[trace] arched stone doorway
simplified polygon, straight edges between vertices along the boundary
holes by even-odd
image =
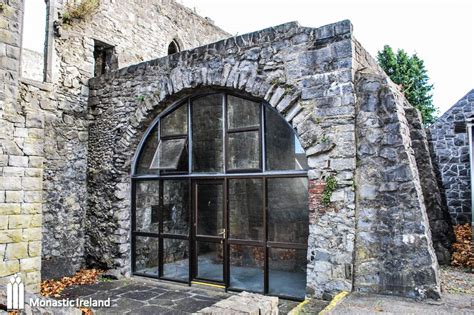
[[[218,91],[189,97],[175,103],[157,117],[148,129],[138,148],[132,172],[132,272],[137,275],[189,283],[196,281],[217,284],[231,290],[243,290],[300,299],[305,297],[307,245],[309,232],[307,162],[306,156],[293,129],[276,110],[259,99],[245,97],[225,92]]]

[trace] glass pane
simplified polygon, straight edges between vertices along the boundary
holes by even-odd
[[[159,181],[144,181],[136,183],[135,203],[136,201],[136,231],[147,232],[153,232],[158,233],[159,229],[159,203],[160,185]]]
[[[192,108],[192,128],[193,142],[192,146],[193,154],[193,171],[200,172],[223,172],[223,142],[222,125],[223,121],[222,108],[222,95],[216,94],[202,97],[193,101]]]
[[[247,290],[257,292],[263,292],[264,282],[264,273],[263,269],[265,258],[265,252],[263,247],[254,247],[239,245],[230,245],[230,287],[237,289]]]
[[[245,99],[229,95],[227,97],[228,103],[227,107],[228,117],[228,128],[231,129],[253,127],[258,127],[260,124],[260,104],[255,102],[250,101]]]
[[[171,136],[178,135],[187,135],[188,117],[187,109],[187,105],[183,104],[172,112],[161,119],[161,137]]]
[[[159,245],[158,238],[147,237],[135,236],[135,273],[145,274],[151,276],[158,276],[158,247]]]
[[[138,162],[136,168],[136,174],[158,174],[160,170],[156,169],[150,169],[151,164],[158,146],[158,129],[156,126],[149,134],[148,138],[146,139],[139,156]]]
[[[222,282],[223,280],[223,246],[221,243],[201,242],[197,242],[197,258],[198,256],[197,276],[198,278]]]
[[[47,8],[45,1],[31,0],[26,0],[24,3],[24,16],[23,18],[25,22],[22,29],[23,35],[21,58],[21,63],[22,77],[42,82],[44,78],[44,54],[46,34]],[[73,84],[70,80],[68,84]],[[64,83],[66,86],[66,81]]]
[[[305,294],[306,280],[306,250],[294,249],[281,249],[271,248],[269,251],[269,294],[281,295],[299,298],[304,298]]]
[[[265,107],[266,131],[265,129],[266,163],[267,170],[299,170],[308,168],[306,155],[297,138],[294,131],[282,117],[275,111],[269,108]]]
[[[163,231],[164,233],[188,235],[189,231],[189,185],[187,180],[165,180],[163,183]]]
[[[163,276],[167,278],[175,279],[180,280],[187,281],[189,277],[189,245],[188,241],[184,240],[172,239],[164,239],[163,244]]]
[[[230,238],[250,240],[264,240],[263,210],[262,180],[260,179],[229,179],[229,220]]]
[[[207,235],[218,236],[224,227],[223,202],[223,184],[199,184],[197,187],[198,191],[197,202],[198,211],[197,234],[202,235]]]
[[[187,139],[185,138],[183,139],[179,139],[161,140],[156,151],[150,167],[152,169],[174,170],[178,170],[179,163],[184,159],[187,161],[187,147],[186,149]]]
[[[228,167],[230,170],[245,169],[260,169],[260,150],[259,131],[250,131],[248,132],[244,132],[232,133],[228,135],[229,155]]]
[[[271,178],[267,180],[268,210],[268,235],[270,241],[307,244],[309,222],[308,201],[308,193],[307,189],[308,182],[307,178]]]

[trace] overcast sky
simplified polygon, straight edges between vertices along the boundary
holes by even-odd
[[[219,26],[233,35],[250,32],[291,21],[298,21],[302,26],[316,27],[349,18],[354,26],[354,35],[373,56],[386,44],[406,50],[410,54],[415,52],[425,61],[425,65],[434,87],[434,103],[442,113],[448,109],[458,100],[474,87],[474,0],[381,0],[375,1],[305,0],[177,0],[190,8],[195,8],[200,15],[210,17]],[[26,0],[26,6],[32,6],[33,10],[27,10],[25,17],[25,46],[38,51],[42,51],[43,43],[41,37],[36,35],[38,29],[45,29],[40,23],[44,23],[44,0]]]
[[[178,1],[191,8],[195,7],[198,13],[214,20],[216,24],[232,34],[242,34],[291,21],[298,21],[302,26],[316,27],[346,19],[352,20],[356,39],[374,56],[386,43],[394,48],[401,48],[410,53],[416,52],[424,61],[434,87],[434,102],[442,114],[474,87],[474,0],[451,0],[447,1],[431,0],[381,0],[375,1],[297,0],[180,0]]]

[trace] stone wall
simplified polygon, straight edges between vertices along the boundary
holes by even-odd
[[[42,136],[43,126],[41,121],[27,108],[22,107],[17,101],[19,85],[20,31],[20,22],[22,18],[22,1],[9,1],[0,12],[0,68],[0,261],[0,287],[9,280],[9,276],[19,272],[28,290],[39,291],[39,285],[41,262],[41,252],[42,166],[43,160],[41,150],[35,145]]]
[[[97,224],[91,234],[102,241],[102,251],[96,254],[95,259],[105,265],[127,269],[129,258],[129,241],[126,233],[129,229],[129,173],[135,149],[149,123],[173,102],[204,88],[226,88],[240,91],[268,101],[293,125],[308,157],[310,183],[309,188],[310,228],[307,273],[307,290],[310,295],[328,297],[341,290],[388,293],[414,297],[438,297],[440,293],[437,268],[420,180],[411,140],[410,125],[404,115],[411,107],[373,60],[352,37],[351,24],[345,21],[316,29],[303,28],[291,23],[265,30],[232,38],[174,56],[137,65],[94,79],[91,83],[90,111],[94,118],[90,126],[90,165],[89,216]],[[328,206],[321,202],[329,176],[334,176],[338,183]],[[360,68],[370,68],[366,81],[354,80]],[[105,209],[109,209],[105,217],[116,216],[116,227],[102,218]],[[385,93],[382,100],[375,97],[381,90]],[[354,90],[354,82],[364,83]],[[107,241],[107,234],[115,237]],[[382,112],[371,113],[376,108]]]
[[[439,186],[443,194],[443,199],[449,210],[453,224],[463,224],[471,222],[471,188],[469,146],[469,139],[466,127],[466,121],[474,116],[474,90],[472,90],[461,99],[435,122],[429,128],[429,139],[431,154],[437,177]]]
[[[426,167],[429,163],[429,158],[422,162],[427,164],[420,169],[417,162],[427,155],[427,149],[422,146],[427,145],[419,114],[407,101],[374,60],[355,40],[354,64],[357,99],[356,133],[357,137],[356,208],[357,230],[355,246],[354,288],[359,292],[384,293],[420,298],[438,298],[440,294],[437,260],[433,249],[429,221],[423,192],[422,179],[430,179],[432,175]]]
[[[230,89],[268,101],[295,129],[308,157],[310,180],[323,183],[330,174],[338,179],[338,186],[332,195],[332,206],[316,211],[315,206],[309,206],[311,211],[307,274],[309,295],[330,296],[339,290],[352,290],[351,274],[353,257],[355,196],[352,187],[355,168],[355,151],[354,116],[355,110],[351,63],[352,53],[352,27],[349,20],[315,29],[300,27],[295,22],[224,40],[165,58],[158,59],[119,70],[91,80],[89,105],[91,120],[89,127],[89,205],[87,218],[91,221],[90,239],[98,241],[88,246],[90,258],[98,264],[128,272],[130,264],[130,176],[132,160],[138,144],[152,120],[175,101],[205,89]],[[313,205],[318,204],[320,199],[315,198]]]
[[[52,1],[49,31],[52,43],[48,52],[51,63],[46,66],[50,74],[48,83],[19,78],[20,34],[23,1],[9,1],[0,13],[2,20],[5,16],[6,24],[0,24],[0,114],[0,141],[2,148],[0,155],[0,237],[0,256],[6,262],[0,268],[0,278],[24,270],[27,283],[32,290],[37,291],[40,277],[41,233],[43,220],[43,275],[46,279],[72,273],[85,264],[84,249],[86,227],[84,223],[87,203],[86,175],[88,136],[87,106],[88,90],[87,82],[94,74],[94,42],[99,40],[115,46],[115,53],[119,66],[125,66],[144,60],[167,55],[167,42],[175,38],[183,50],[222,38],[229,35],[205,19],[173,1],[149,1],[145,7],[143,1],[125,1],[104,1],[95,15],[65,24],[61,22],[62,1]]]

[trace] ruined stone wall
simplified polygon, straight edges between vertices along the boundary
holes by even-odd
[[[471,222],[471,191],[469,139],[466,127],[466,121],[474,116],[474,90],[472,90],[461,99],[435,122],[429,128],[429,138],[432,159],[434,164],[439,186],[443,194],[443,199],[449,210],[453,224],[463,224]]]
[[[355,249],[354,289],[359,292],[392,294],[418,298],[438,298],[440,294],[440,287],[437,261],[432,243],[430,228],[420,177],[425,176],[419,173],[415,148],[421,145],[416,141],[426,141],[423,134],[417,134],[417,121],[421,125],[417,113],[396,87],[358,43],[354,42],[356,48],[355,79],[357,91],[357,120],[356,124],[357,138],[356,212],[357,227]],[[418,155],[422,151],[418,147]]]
[[[300,27],[294,22],[253,33],[231,38],[178,54],[129,67],[91,80],[89,106],[92,119],[89,129],[89,212],[87,218],[94,223],[90,231],[89,257],[98,263],[128,272],[130,264],[130,176],[132,159],[138,144],[146,129],[154,118],[176,100],[205,89],[230,89],[268,101],[295,129],[308,157],[310,181],[323,185],[330,174],[337,178],[338,184],[331,197],[332,207],[322,207],[318,196],[310,195],[310,228],[307,273],[309,295],[329,296],[341,290],[351,290],[354,232],[354,214],[355,204],[353,188],[355,165],[355,144],[354,125],[355,101],[351,72],[352,45],[351,47],[352,27],[349,20],[315,29]]]
[[[2,288],[12,274],[19,273],[28,290],[39,291],[39,285],[41,262],[41,234],[42,184],[42,153],[36,144],[38,139],[42,134],[42,124],[28,108],[24,108],[17,101],[19,84],[20,32],[22,13],[22,1],[8,1],[0,12],[0,78],[0,284]]]
[[[25,271],[30,289],[37,290],[40,276],[41,234],[41,221],[43,221],[43,277],[48,278],[69,274],[84,265],[85,218],[87,205],[86,172],[88,139],[87,118],[88,79],[94,76],[94,38],[115,46],[115,54],[121,67],[144,60],[166,55],[168,42],[175,38],[183,50],[225,37],[226,33],[190,10],[172,1],[152,1],[145,6],[143,1],[104,1],[95,15],[86,17],[82,20],[73,20],[67,25],[61,23],[62,1],[50,1],[54,8],[50,20],[49,30],[53,40],[49,51],[51,63],[47,65],[50,82],[43,82],[20,78],[19,65],[23,1],[8,2],[0,14],[7,24],[0,24],[0,72],[1,76],[0,105],[1,121],[0,140],[2,147],[0,162],[0,231],[0,256],[6,263],[0,268],[0,278],[19,271]],[[26,265],[21,268],[23,259]]]

